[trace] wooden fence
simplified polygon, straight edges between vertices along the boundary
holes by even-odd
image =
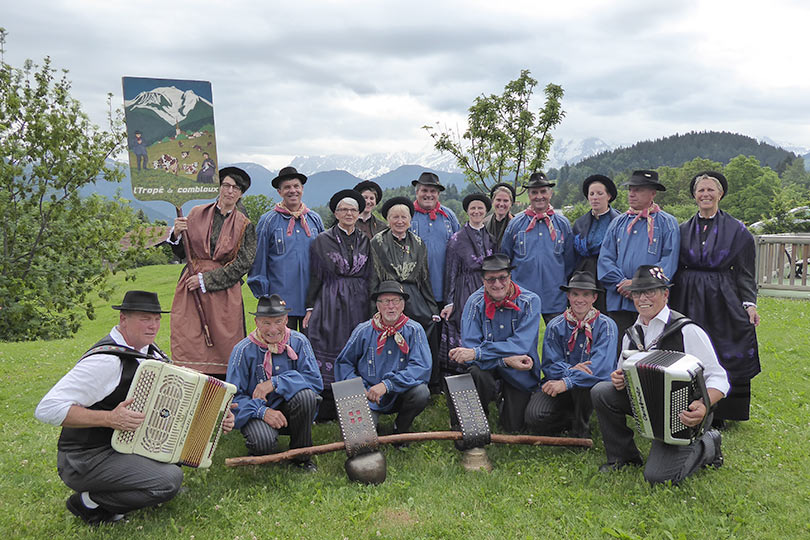
[[[808,266],[810,262],[810,235],[805,234],[795,235],[766,235],[756,236],[757,258],[757,284],[759,292],[766,294],[770,291],[785,291],[810,292],[810,280],[808,280]]]

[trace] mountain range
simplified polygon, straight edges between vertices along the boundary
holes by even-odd
[[[130,133],[139,130],[143,132],[145,143],[149,145],[166,137],[175,135],[177,126],[183,131],[192,132],[198,130],[206,125],[213,123],[213,104],[191,90],[183,91],[173,86],[156,88],[140,93],[130,100],[125,100],[125,114],[127,126]]]

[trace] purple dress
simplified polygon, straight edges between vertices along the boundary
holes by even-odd
[[[750,321],[742,302],[756,303],[755,264],[755,245],[753,237],[744,224],[722,211],[718,211],[714,218],[708,219],[696,215],[680,226],[681,239],[679,264],[670,298],[670,306],[693,320],[705,330],[711,339],[721,365],[727,371],[731,387],[729,395],[718,403],[714,417],[735,420],[748,420],[750,399],[750,380],[761,371],[755,327]]]
[[[468,298],[482,286],[482,274],[480,270],[483,258],[493,254],[495,243],[490,233],[484,228],[475,231],[468,223],[451,236],[447,245],[444,286],[444,298],[454,306],[451,316],[443,325],[439,350],[440,367],[443,372],[453,374],[466,372],[468,367],[449,360],[448,353],[450,349],[461,346],[461,317]]]
[[[310,246],[311,271],[306,303],[307,308],[312,308],[312,313],[308,326],[308,334],[326,389],[334,380],[334,361],[348,340],[355,326],[369,319],[369,301],[368,284],[370,272],[369,255],[370,241],[358,228],[349,236],[336,225],[317,236]]]

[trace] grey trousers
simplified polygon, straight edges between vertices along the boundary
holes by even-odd
[[[427,384],[420,384],[409,389],[405,392],[399,395],[395,401],[392,409],[387,413],[371,410],[372,418],[376,427],[381,414],[397,414],[394,424],[394,433],[404,433],[409,432],[414,419],[425,409],[430,400],[430,392]]]
[[[78,492],[89,491],[90,498],[106,510],[115,513],[124,513],[141,508],[157,505],[173,498],[180,489],[184,473],[179,465],[173,464],[161,463],[139,455],[118,453],[109,446],[74,452],[58,452],[57,459],[58,473],[67,486]]]
[[[290,434],[290,449],[312,446],[312,423],[321,397],[309,388],[296,393],[289,401],[283,403],[279,408],[287,420],[288,425],[280,430],[270,427],[263,419],[251,418],[241,429],[247,449],[251,455],[267,455],[276,451],[279,434]],[[304,456],[301,460],[306,460],[308,456]]]
[[[642,462],[641,456],[633,440],[634,432],[627,424],[626,416],[632,414],[630,402],[625,390],[617,391],[610,381],[604,381],[596,384],[591,391],[591,397],[598,419],[606,451],[608,463]],[[675,485],[702,467],[711,464],[717,456],[717,450],[711,436],[705,434],[690,445],[670,445],[654,439],[651,448],[644,471],[644,478],[652,484],[670,481]]]
[[[555,435],[567,430],[572,437],[590,437],[589,421],[593,410],[590,395],[590,388],[574,387],[555,397],[550,396],[541,391],[533,393],[526,408],[524,419],[527,429],[531,432],[541,435]]]

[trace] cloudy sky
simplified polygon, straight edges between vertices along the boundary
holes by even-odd
[[[74,93],[95,123],[104,123],[107,92],[121,105],[121,76],[210,80],[213,86],[218,148],[222,161],[254,161],[276,169],[296,155],[347,154],[426,150],[431,144],[422,124],[463,125],[467,108],[478,94],[499,92],[526,67],[542,86],[550,82],[563,86],[566,117],[554,134],[565,139],[598,137],[615,146],[692,130],[725,130],[810,148],[810,72],[806,61],[810,47],[810,3],[803,0],[747,0],[663,1],[637,0],[419,1],[352,0],[279,2],[163,1],[132,0],[128,2],[29,0],[4,3],[0,23],[8,32],[4,61],[20,68],[26,57],[38,61],[49,54],[55,67],[68,69]]]

